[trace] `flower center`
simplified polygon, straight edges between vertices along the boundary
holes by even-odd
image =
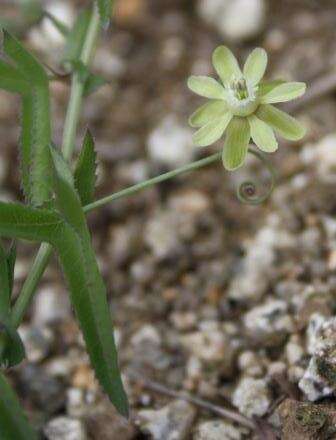
[[[256,109],[258,105],[257,98],[257,87],[252,85],[243,77],[239,78],[232,78],[231,80],[225,87],[228,93],[227,100],[228,105],[230,110],[234,115],[241,116],[247,116],[253,113]]]
[[[230,87],[233,91],[235,96],[238,100],[243,100],[249,97],[249,92],[246,81],[244,78],[240,78],[242,79],[235,79],[231,82]]]

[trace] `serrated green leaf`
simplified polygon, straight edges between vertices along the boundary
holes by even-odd
[[[57,175],[58,180],[57,191],[60,206],[67,201],[76,204],[78,218],[73,218],[74,213],[63,206],[63,213],[72,224],[62,221],[57,213],[43,209],[36,209],[17,204],[6,203],[0,202],[0,235],[36,241],[46,241],[53,245],[58,252],[64,273],[69,284],[72,302],[83,333],[89,355],[97,377],[103,388],[119,412],[125,416],[129,413],[127,399],[122,383],[119,370],[116,347],[113,334],[113,326],[108,305],[106,291],[90,241],[90,236],[85,224],[85,218],[81,207],[79,198],[66,180]]]
[[[51,191],[50,155],[48,150],[51,137],[49,84],[47,76],[43,68],[37,60],[13,37],[6,31],[4,33],[4,46],[5,52],[16,64],[16,71],[29,83],[29,93],[26,93],[23,97],[21,148],[22,185],[24,193],[29,202],[35,206],[39,206],[49,200]]]
[[[71,300],[81,327],[89,356],[97,378],[117,410],[124,416],[128,417],[128,407],[127,398],[122,383],[119,370],[116,346],[113,334],[113,326],[107,300],[106,289],[101,276],[93,250],[88,240],[82,238],[68,225],[63,231],[59,249],[59,253],[65,275],[68,281],[71,295]]]
[[[0,88],[14,93],[26,94],[30,92],[29,84],[26,80],[24,76],[17,71],[17,69],[1,60],[0,61]]]
[[[85,83],[84,94],[84,96],[88,96],[96,91],[101,87],[107,84],[108,82],[106,79],[99,75],[94,74],[90,74]]]
[[[91,14],[91,10],[85,9],[79,13],[78,18],[77,18],[73,27],[67,35],[65,49],[63,58],[65,62],[70,61],[79,60],[88,28],[90,22]]]
[[[19,72],[31,83],[36,85],[41,84],[45,86],[48,84],[48,78],[43,68],[36,58],[21,45],[18,40],[6,31],[4,31],[4,42],[3,44],[5,53],[14,61],[16,62]]]
[[[60,228],[62,227],[63,221],[59,214],[52,210],[38,209],[15,203],[8,203],[0,202],[0,235],[9,238],[19,238],[31,241],[46,242],[55,245],[56,241],[58,238]]]
[[[118,365],[117,352],[113,334],[113,326],[109,310],[105,285],[101,276],[92,246],[89,232],[79,196],[73,186],[68,182],[63,173],[59,173],[55,166],[55,183],[56,203],[65,220],[62,232],[59,235],[59,243],[56,245],[70,289],[71,299],[83,333],[89,355],[97,377],[104,389],[119,412],[127,417],[128,412],[127,398],[122,383]]]
[[[112,10],[114,1],[112,0],[97,0],[98,8],[101,20],[102,25],[104,28],[108,27],[112,13]]]
[[[88,233],[85,217],[83,213],[79,197],[74,188],[73,182],[69,182],[69,173],[71,174],[70,170],[66,168],[65,164],[60,164],[58,154],[52,147],[50,150],[54,167],[54,188],[56,196],[56,205],[66,222],[70,224],[81,237],[87,237]]]
[[[85,136],[81,152],[77,162],[74,174],[75,186],[77,190],[83,206],[92,202],[94,195],[96,180],[96,155],[95,150],[94,141],[91,134],[88,129]]]
[[[31,126],[28,128],[30,133],[30,138],[27,139],[28,143],[28,148],[30,152],[30,161],[25,165],[29,170],[30,191],[27,195],[28,200],[35,206],[39,206],[50,199],[51,193],[51,168],[49,151],[48,150],[51,138],[50,115],[49,88],[37,87],[32,92],[31,106],[27,110],[31,112]]]
[[[29,424],[28,420],[23,411],[15,394],[1,372],[0,373],[0,438],[3,440],[37,440],[37,435]]]

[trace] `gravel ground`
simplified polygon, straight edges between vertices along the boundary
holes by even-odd
[[[96,248],[111,299],[122,365],[132,410],[129,422],[119,418],[96,385],[56,261],[48,268],[30,312],[20,331],[26,346],[28,360],[8,373],[31,419],[48,440],[105,440],[152,439],[157,440],[336,439],[336,411],[334,394],[336,390],[336,260],[336,102],[333,90],[296,108],[296,116],[309,127],[304,142],[283,145],[271,159],[279,177],[272,197],[258,208],[240,204],[234,190],[246,176],[261,182],[261,191],[268,180],[267,174],[251,158],[242,171],[228,174],[217,164],[119,201],[89,215]],[[186,88],[186,77],[192,73],[211,74],[210,52],[223,41],[243,58],[257,44],[267,48],[270,58],[269,76],[306,81],[309,85],[331,73],[336,61],[336,6],[334,1],[296,0],[119,0],[114,28],[105,33],[96,57],[95,70],[109,79],[109,83],[88,99],[84,108],[78,146],[87,124],[95,135],[100,163],[97,196],[101,196],[203,156],[216,148],[199,151],[192,146],[187,117],[199,102]],[[22,199],[17,168],[18,99],[0,92],[0,178],[2,199]],[[47,63],[57,69],[62,55],[62,40],[46,22],[22,32],[26,41]],[[60,143],[69,85],[53,82],[54,141]],[[36,247],[20,244],[16,276],[16,292],[23,283]],[[54,0],[47,2],[51,12],[70,22],[83,2]],[[200,400],[185,399],[185,392]]]

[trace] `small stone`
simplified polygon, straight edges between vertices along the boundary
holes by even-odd
[[[88,433],[92,439],[103,440],[133,440],[138,437],[136,428],[132,422],[122,417],[115,411],[111,408],[108,408],[105,412],[95,414],[91,411],[85,419]]]
[[[233,394],[232,402],[239,410],[242,413],[248,417],[260,417],[266,414],[271,402],[268,389],[267,384],[264,380],[260,379],[256,379],[245,377],[239,383]]]
[[[242,432],[238,428],[227,422],[220,420],[213,420],[200,423],[196,429],[196,432],[194,436],[194,440],[242,440],[243,436]]]
[[[222,375],[230,376],[231,375],[236,354],[236,348],[231,344],[230,339],[220,328],[208,328],[201,331],[186,334],[181,337],[181,341],[185,349],[205,363],[209,365],[216,365]]]
[[[48,440],[88,440],[84,424],[80,420],[72,418],[66,417],[58,417],[53,419],[47,423],[43,430],[45,435]]]
[[[334,147],[336,139],[336,134],[333,133],[328,135],[316,144],[306,146],[302,151],[300,155],[302,162],[306,165],[313,166],[316,170],[321,181],[329,183],[335,183],[336,181],[335,173],[336,167],[336,152]]]
[[[175,312],[171,314],[170,319],[175,328],[178,330],[184,331],[192,329],[196,324],[197,322],[197,317],[195,313],[191,312]]]
[[[246,252],[241,262],[240,269],[229,286],[228,292],[228,296],[236,301],[243,302],[258,302],[266,292],[274,268],[277,249],[290,248],[294,245],[292,237],[288,233],[288,231],[284,230],[279,223],[280,219],[276,216],[269,216],[266,222],[266,225],[261,228],[256,235],[250,242],[246,244]]]
[[[333,394],[336,390],[336,318],[334,317],[323,322],[319,321],[315,327],[316,334],[313,333],[310,337],[310,350],[313,355],[303,377],[299,383],[299,387],[306,395],[309,400],[314,401],[326,396]],[[317,316],[316,315],[311,318],[316,323]]]
[[[288,307],[286,302],[281,300],[270,300],[265,303],[252,309],[244,315],[243,321],[246,330],[247,336],[254,340],[267,346],[276,346],[282,343],[287,334],[288,334],[292,331],[294,326],[293,321],[288,312]]]
[[[223,37],[228,38],[233,41],[247,40],[258,36],[262,31],[265,25],[266,11],[264,0],[199,0],[198,7],[199,14],[205,21],[214,26]]]
[[[271,362],[268,366],[267,371],[269,376],[281,376],[286,373],[287,367],[287,366],[284,362],[280,361],[274,361],[276,362]]]
[[[290,365],[294,365],[301,361],[305,354],[304,350],[300,342],[299,338],[297,336],[293,335],[290,339],[285,348],[286,355],[288,362]]]
[[[60,291],[54,286],[45,286],[39,293],[34,302],[34,309],[33,320],[36,325],[52,324],[56,322],[63,321],[70,317],[71,312],[71,308],[69,300],[67,295]]]
[[[173,168],[184,165],[192,160],[195,150],[192,140],[192,133],[190,129],[180,123],[175,115],[167,115],[161,122],[150,134],[148,138],[147,147],[151,160],[160,164]]]
[[[157,410],[142,410],[138,412],[140,429],[144,432],[150,434],[153,440],[184,440],[188,438],[196,415],[196,411],[194,407],[187,402],[180,400],[176,400],[161,409]]]
[[[199,216],[210,208],[210,201],[208,196],[204,193],[200,191],[193,189],[189,189],[176,193],[168,199],[168,207],[173,210],[177,212],[183,212],[191,215],[195,217]]]
[[[35,48],[48,52],[52,46],[55,49],[60,49],[64,47],[64,36],[55,27],[48,18],[44,18],[42,22],[42,26],[33,28],[29,34],[30,39]],[[69,2],[61,1],[47,3],[44,8],[54,17],[67,26],[71,27],[75,18],[75,14],[73,6]]]
[[[150,325],[145,325],[139,329],[133,336],[131,339],[131,342],[133,346],[137,346],[142,344],[149,343],[156,345],[161,345],[161,344],[162,339],[158,331],[154,326]]]
[[[179,234],[178,229],[179,221],[178,216],[173,212],[160,210],[152,215],[145,228],[144,237],[145,242],[149,247],[155,256],[159,259],[163,259],[167,257],[175,255],[181,247],[179,239]]]
[[[23,394],[27,395],[37,408],[42,409],[45,414],[53,414],[64,407],[65,400],[64,387],[63,383],[55,378],[48,375],[43,368],[34,364],[26,363],[20,369],[20,384]]]
[[[324,323],[327,322],[327,318],[320,314],[316,313],[311,316],[307,329],[307,350],[310,355],[314,354],[319,342],[320,332],[321,329]]]
[[[39,327],[21,326],[19,329],[19,333],[23,341],[25,348],[26,352],[26,356],[29,361],[33,363],[37,363],[41,361],[46,358],[50,351],[54,338],[52,331],[46,327]]]
[[[239,355],[238,360],[238,365],[240,369],[245,375],[253,377],[260,377],[263,373],[263,366],[260,360],[257,355],[257,354],[252,351],[244,351]]]

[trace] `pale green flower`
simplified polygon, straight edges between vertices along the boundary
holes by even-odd
[[[213,65],[220,78],[221,82],[206,76],[191,76],[188,80],[188,87],[194,92],[203,97],[211,99],[210,101],[198,109],[189,119],[190,125],[194,127],[201,127],[193,136],[194,143],[198,146],[207,146],[219,140],[226,130],[226,137],[223,150],[223,165],[228,170],[234,170],[242,165],[247,154],[250,138],[264,152],[270,153],[276,151],[278,146],[274,131],[286,139],[294,141],[301,139],[305,134],[305,129],[291,116],[273,106],[274,103],[286,102],[299,97],[305,93],[306,85],[301,82],[287,82],[281,81],[261,82],[267,66],[267,54],[264,49],[260,48],[253,50],[247,59],[242,72],[236,59],[230,50],[224,46],[220,46],[213,52]]]

